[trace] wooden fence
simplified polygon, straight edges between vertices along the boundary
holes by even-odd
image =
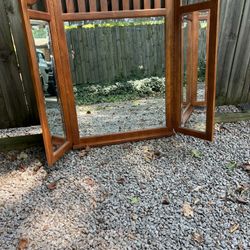
[[[28,65],[28,59],[26,47],[18,5],[16,0],[0,0],[0,14],[1,18],[0,33],[0,128],[4,128],[24,126],[34,125],[39,123],[38,115],[36,107],[36,103],[34,95],[31,77]]]
[[[217,87],[217,104],[224,104],[250,103],[250,0],[221,0],[221,16],[220,20],[219,43],[218,65],[217,72],[218,70]]]
[[[28,61],[23,30],[17,0],[0,0],[0,7],[1,22],[0,29],[0,128],[14,127],[38,124],[38,119],[31,78],[28,66]],[[221,0],[221,20],[219,36],[219,53],[217,89],[217,104],[226,104],[245,103],[250,102],[250,0]],[[162,48],[160,48],[158,53],[162,53]],[[142,60],[135,57],[134,60]],[[101,34],[106,31],[100,31]]]

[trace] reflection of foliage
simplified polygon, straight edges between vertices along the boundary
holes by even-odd
[[[206,73],[206,61],[204,59],[200,58],[199,60],[198,71],[198,78],[199,82],[203,82],[205,81]]]
[[[131,100],[148,97],[156,97],[163,96],[165,91],[165,78],[151,77],[153,78],[147,78],[140,80],[132,80],[125,82],[118,82],[112,85],[104,85],[106,86],[95,84],[97,85],[82,86],[84,85],[77,85],[75,88],[76,102],[81,105],[84,104],[91,104],[105,102],[111,102]]]
[[[139,19],[135,19],[132,21],[128,21],[124,20],[120,21],[119,20],[117,21],[112,20],[103,22],[95,22],[93,21],[89,23],[85,23],[81,24],[77,23],[70,23],[70,25],[65,25],[65,30],[69,29],[82,28],[86,29],[97,28],[104,28],[121,27],[136,26],[151,25],[164,24],[165,21],[162,17],[161,19],[157,19],[153,20],[149,19],[143,20]]]
[[[35,39],[46,38],[47,38],[47,32],[46,28],[42,28],[38,29],[32,29],[33,36]]]

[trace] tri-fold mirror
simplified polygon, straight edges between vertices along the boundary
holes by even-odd
[[[174,131],[209,140],[213,139],[215,96],[218,14],[219,0],[202,1],[188,0],[42,0],[20,0],[20,3],[29,51],[30,64],[39,112],[48,164],[52,166],[67,150],[80,148],[126,142],[174,135]]]

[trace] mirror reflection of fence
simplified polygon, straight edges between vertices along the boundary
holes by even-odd
[[[73,80],[80,132],[81,136],[124,132],[162,127],[166,126],[165,97],[165,17],[153,17],[149,18],[112,19],[81,22],[65,22],[65,29],[71,65],[71,72]]]

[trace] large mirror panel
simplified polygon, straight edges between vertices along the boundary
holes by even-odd
[[[150,18],[137,18],[115,19],[73,22],[66,22],[64,23],[67,40],[75,100],[80,133],[81,137],[133,131],[153,128],[166,127],[165,76],[165,17],[152,17]]]

